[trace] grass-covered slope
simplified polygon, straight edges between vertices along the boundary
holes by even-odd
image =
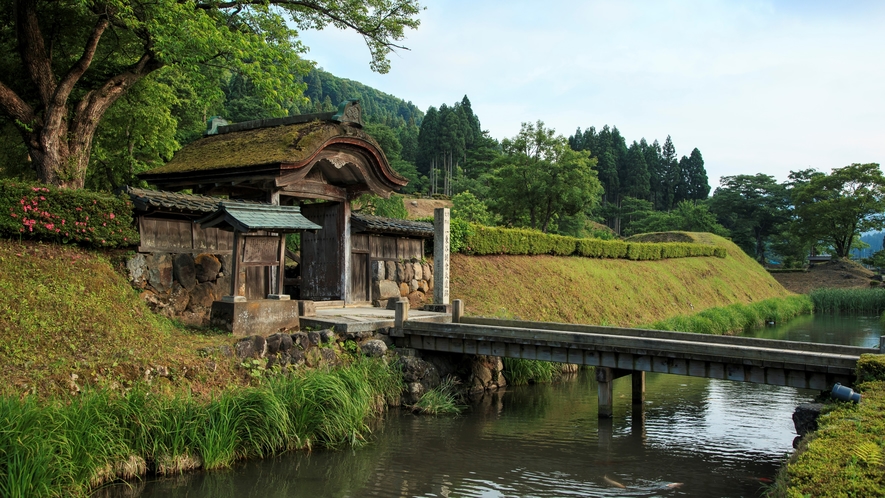
[[[756,262],[728,240],[711,234],[685,233],[649,234],[642,242],[685,241],[718,245],[727,249],[727,258],[702,257],[647,261],[541,256],[467,256],[459,254],[452,255],[451,294],[453,298],[464,300],[467,314],[486,316],[515,316],[521,319],[626,326],[636,326],[679,315],[691,314],[708,308],[736,303],[751,303],[774,297],[791,295]]]
[[[74,389],[85,384],[104,384],[123,387],[137,379],[144,379],[147,368],[166,367],[170,373],[159,382],[224,381],[223,371],[207,376],[206,361],[197,355],[198,348],[214,343],[229,342],[229,338],[186,333],[150,311],[107,258],[96,252],[69,246],[5,240],[0,239],[0,362],[4,367],[0,372],[0,394],[21,394],[27,392],[43,395]]]

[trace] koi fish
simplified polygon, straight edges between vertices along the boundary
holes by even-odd
[[[604,481],[608,484],[615,487],[619,488],[626,489],[626,486],[612,479],[607,476],[603,476]]]

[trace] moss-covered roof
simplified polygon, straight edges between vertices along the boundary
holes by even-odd
[[[380,151],[378,144],[362,130],[345,124],[325,121],[313,121],[313,122],[253,129],[204,137],[186,146],[176,153],[173,159],[164,165],[144,173],[145,176],[206,171],[286,163],[296,164],[309,159],[328,142],[337,137],[344,137],[366,141]]]
[[[351,216],[352,225],[355,232],[362,232],[411,236],[426,238],[434,238],[434,228],[432,223],[408,220],[389,218],[378,216],[359,213],[353,213]]]
[[[217,210],[220,203],[243,204],[258,204],[251,201],[224,199],[201,195],[152,190],[126,186],[125,193],[129,195],[137,211],[150,211],[156,209],[188,213],[197,214],[211,213]]]

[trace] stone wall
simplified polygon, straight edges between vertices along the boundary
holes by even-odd
[[[195,254],[183,253],[158,253],[136,254],[127,261],[126,266],[131,285],[141,291],[140,296],[154,312],[170,317],[175,317],[190,325],[204,326],[208,324],[209,314],[213,301],[220,299],[224,295],[229,294],[230,280],[230,256],[206,253]]]
[[[377,307],[388,307],[389,303],[403,297],[409,300],[411,309],[418,309],[432,299],[433,279],[433,264],[429,261],[422,261],[414,258],[407,261],[371,261],[371,268],[373,305]]]
[[[236,355],[242,367],[257,375],[271,374],[274,370],[285,371],[302,368],[340,365],[342,355],[359,353],[371,357],[384,357],[402,371],[405,386],[398,404],[411,408],[428,391],[436,387],[447,377],[456,377],[467,399],[476,399],[506,386],[501,359],[496,357],[433,352],[424,352],[409,348],[390,348],[393,344],[388,327],[373,331],[364,331],[348,333],[337,333],[330,329],[289,333],[277,333],[267,336],[255,335],[240,339],[230,347],[206,348],[199,352],[208,357]]]

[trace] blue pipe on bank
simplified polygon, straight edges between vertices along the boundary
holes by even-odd
[[[833,387],[831,392],[831,396],[837,399],[844,401],[852,401],[858,403],[861,398],[861,394],[856,392],[852,389],[841,385],[840,383],[836,383]]]

